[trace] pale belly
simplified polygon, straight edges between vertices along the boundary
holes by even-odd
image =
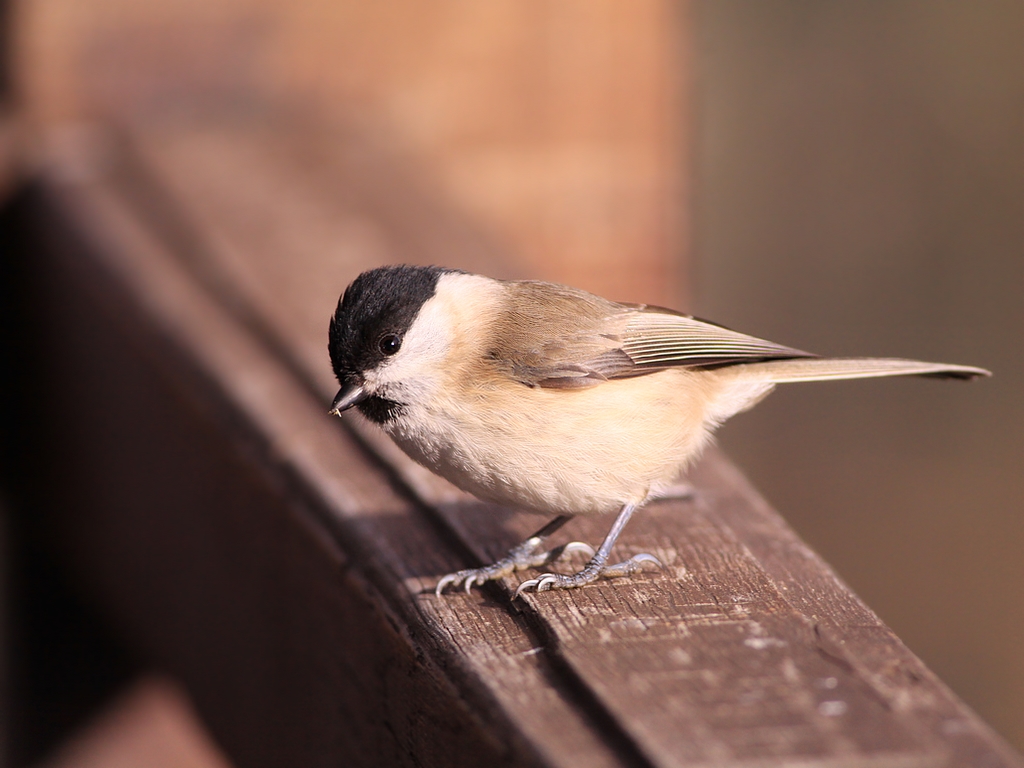
[[[606,382],[590,388],[574,390],[531,389],[518,385],[477,391],[473,409],[460,408],[457,403],[440,401],[434,409],[410,408],[407,414],[384,427],[398,445],[416,461],[480,498],[522,509],[549,514],[594,514],[616,512],[626,503],[640,503],[652,492],[671,483],[687,462],[697,455],[711,433],[704,406],[714,395],[715,377],[698,377],[686,371],[673,370],[636,378]]]

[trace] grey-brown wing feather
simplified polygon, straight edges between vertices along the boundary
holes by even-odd
[[[574,388],[591,386],[607,380],[639,376],[674,367],[712,367],[751,361],[815,357],[808,353],[760,339],[666,309],[614,303],[588,293],[550,283],[526,282],[512,284],[508,303],[489,355],[510,376],[528,385],[549,388]]]
[[[713,367],[753,361],[817,357],[810,353],[737,332],[722,326],[660,308],[638,307],[631,312],[622,338],[622,349],[637,367],[646,372],[672,367]]]

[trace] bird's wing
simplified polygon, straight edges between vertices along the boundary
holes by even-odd
[[[675,367],[706,368],[746,362],[815,357],[808,353],[754,337],[663,308],[614,303],[588,293],[548,283],[519,283],[506,314],[507,326],[497,334],[489,355],[507,374],[527,385],[549,388],[575,388],[592,386],[604,381],[644,375]]]
[[[731,364],[758,361],[817,357],[810,353],[737,332],[719,325],[658,307],[631,307],[622,337],[622,349],[641,373],[673,367],[718,367]]]

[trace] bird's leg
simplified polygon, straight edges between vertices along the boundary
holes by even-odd
[[[572,518],[568,515],[563,515],[553,519],[523,542],[512,548],[505,557],[490,565],[479,568],[462,570],[442,577],[435,588],[436,595],[440,596],[445,588],[451,585],[463,585],[468,594],[473,584],[479,584],[504,577],[515,571],[546,565],[569,553],[581,551],[592,557],[595,552],[591,546],[582,542],[572,542],[549,551],[540,552],[536,551],[544,540]]]
[[[520,584],[515,594],[516,598],[523,592],[533,589],[539,592],[551,589],[571,589],[589,584],[601,578],[608,578],[629,575],[640,569],[644,563],[652,563],[662,568],[661,562],[651,554],[638,554],[627,560],[613,565],[606,565],[612,547],[638,505],[634,504],[627,504],[622,509],[600,547],[581,572],[570,575],[546,573],[536,578],[525,581]]]

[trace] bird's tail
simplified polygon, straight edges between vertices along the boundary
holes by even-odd
[[[990,376],[991,372],[978,367],[890,358],[801,358],[750,363],[720,369],[721,373],[734,375],[737,379],[779,383],[851,379],[908,375],[963,379],[967,380],[982,376]]]

